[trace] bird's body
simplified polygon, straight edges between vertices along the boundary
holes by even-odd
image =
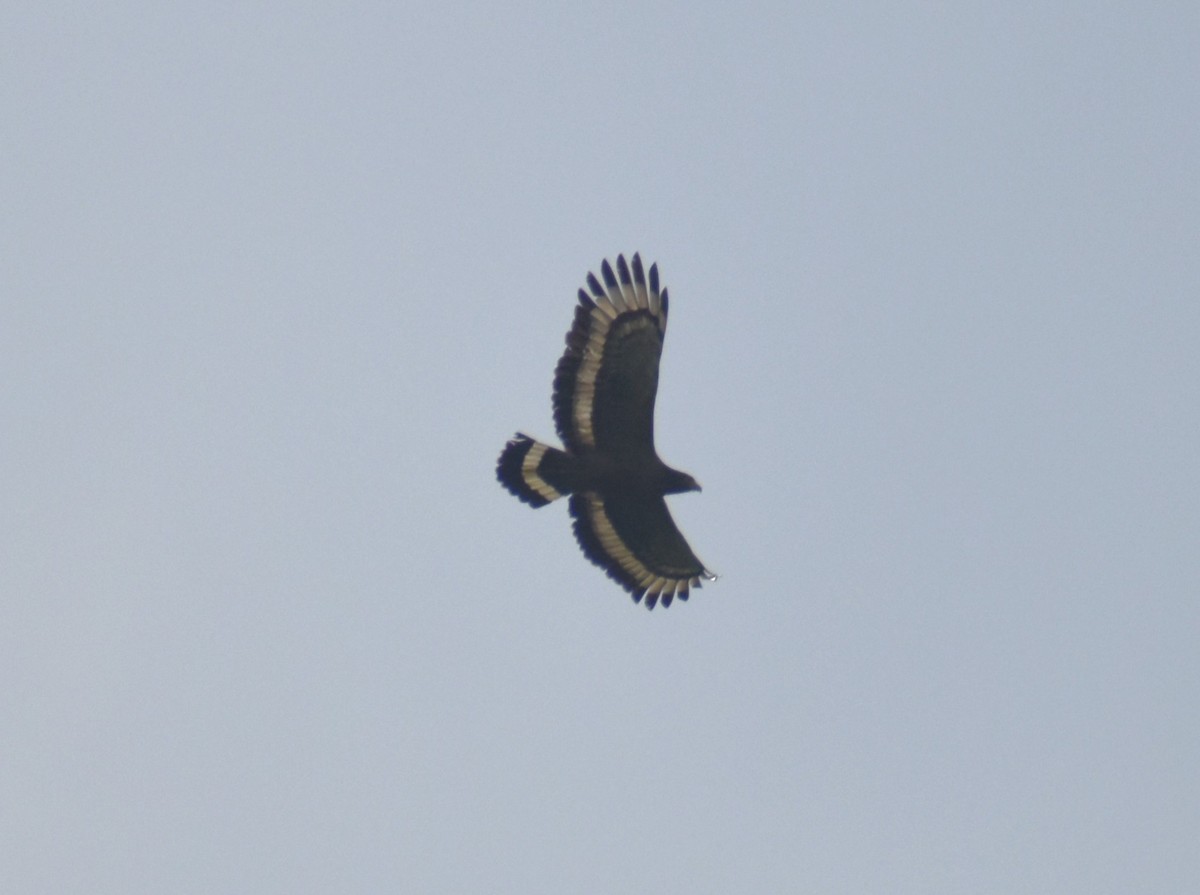
[[[629,264],[618,255],[615,273],[607,260],[601,266],[604,285],[591,273],[587,277],[588,291],[580,290],[574,325],[567,335],[567,349],[556,368],[553,401],[555,423],[566,449],[553,448],[520,433],[505,446],[497,465],[497,479],[521,500],[537,508],[569,493],[576,536],[585,555],[651,609],[660,600],[665,607],[676,597],[686,600],[691,589],[712,576],[697,559],[672,521],[663,496],[701,489],[692,477],[662,463],[654,447],[653,422],[659,363],[667,319],[668,293],[659,289],[657,266],[651,265],[648,280],[636,253]]]

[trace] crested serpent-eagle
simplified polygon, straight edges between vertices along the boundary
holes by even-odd
[[[567,347],[555,370],[552,415],[566,450],[557,449],[519,433],[507,443],[499,458],[496,472],[500,483],[523,502],[539,508],[567,494],[576,538],[585,556],[648,608],[688,598],[690,589],[716,577],[695,556],[667,510],[664,495],[701,489],[690,475],[667,467],[658,457],[654,444],[653,421],[660,357],[667,323],[668,291],[660,288],[657,264],[645,272],[638,253],[627,263],[623,255],[616,258],[616,272],[606,259],[601,266],[601,279],[589,272],[586,289],[579,290],[574,322],[566,337]]]

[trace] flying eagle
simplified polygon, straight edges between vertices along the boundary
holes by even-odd
[[[700,588],[702,579],[715,579],[692,551],[668,511],[663,495],[702,490],[690,475],[667,467],[659,458],[654,445],[653,420],[660,357],[667,323],[668,291],[660,290],[657,265],[651,265],[647,277],[637,253],[629,263],[619,254],[615,271],[606,259],[601,266],[602,283],[593,273],[587,276],[587,290],[579,290],[574,322],[566,337],[567,348],[556,368],[553,392],[553,410],[556,428],[566,450],[557,449],[519,433],[507,443],[497,462],[497,478],[514,496],[536,508],[568,494],[575,535],[584,555],[651,610],[659,602],[668,607],[674,598],[688,599],[690,588]]]

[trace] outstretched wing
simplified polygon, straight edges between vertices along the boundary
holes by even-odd
[[[571,496],[570,506],[576,537],[585,555],[632,595],[635,603],[645,597],[647,608],[652,609],[660,599],[665,608],[676,598],[687,600],[690,588],[700,588],[702,577],[711,580],[715,578],[697,558],[674,523],[663,497],[649,493],[602,496],[594,492],[584,492]]]
[[[580,289],[574,324],[566,337],[567,348],[556,369],[553,401],[555,425],[565,445],[573,454],[593,449],[620,455],[654,455],[653,420],[660,357],[667,322],[668,294],[665,288],[660,293],[657,265],[652,265],[647,279],[639,254],[634,254],[629,265],[622,254],[617,258],[616,273],[606,259],[601,266],[603,283],[592,273],[587,278],[588,291]]]

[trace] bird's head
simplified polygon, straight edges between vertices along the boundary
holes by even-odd
[[[674,469],[666,469],[664,494],[673,494],[691,491],[702,491],[701,486],[691,475]]]

